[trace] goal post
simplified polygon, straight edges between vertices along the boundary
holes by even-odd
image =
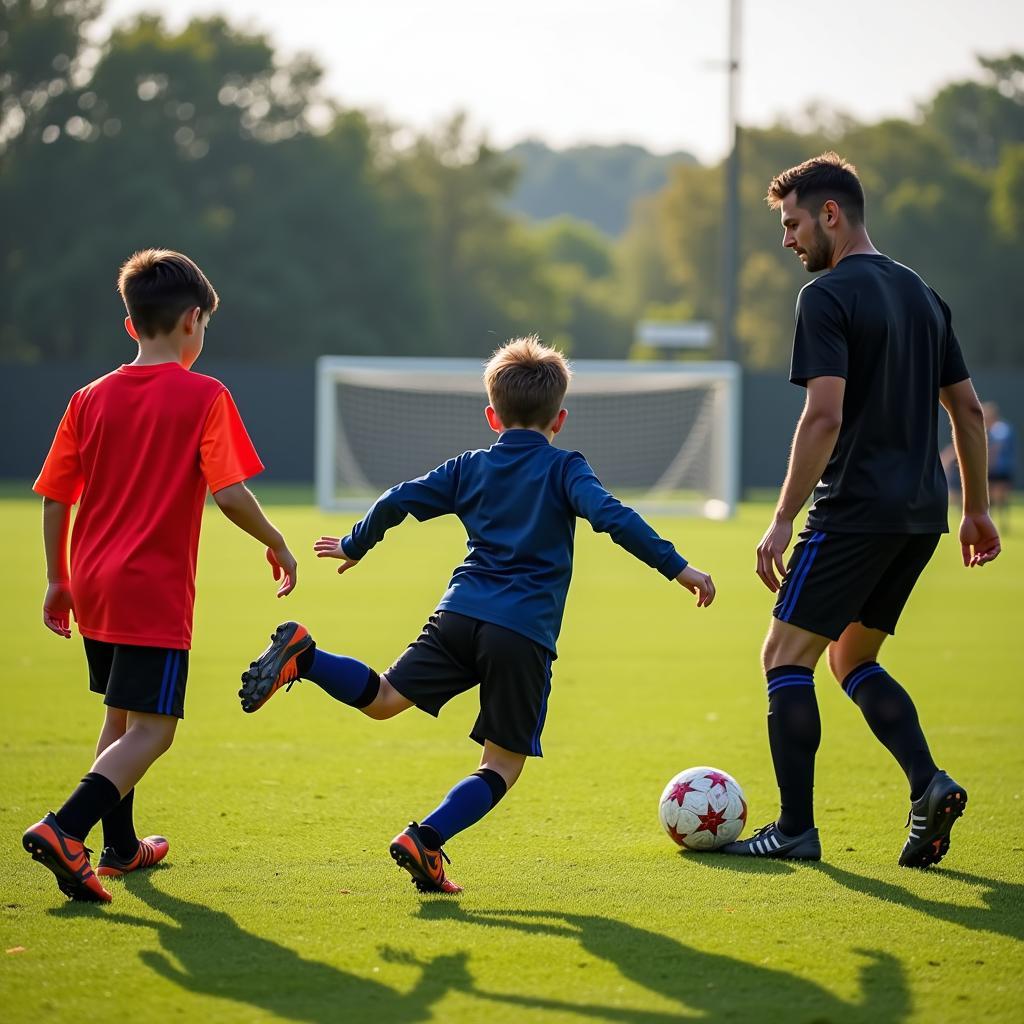
[[[574,376],[565,403],[570,416],[553,443],[563,448],[582,451],[605,486],[627,502],[645,511],[725,518],[734,513],[739,497],[741,372],[737,364],[726,362],[641,362],[580,359],[572,362]],[[316,457],[316,502],[325,510],[359,509],[392,484],[423,474],[465,450],[488,447],[496,439],[484,420],[483,361],[453,358],[322,356],[317,360]]]

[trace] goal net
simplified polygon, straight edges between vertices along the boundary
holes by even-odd
[[[623,500],[649,512],[667,512],[723,518],[734,512],[739,490],[739,368],[733,363],[651,363],[577,359],[573,363],[574,377],[564,404],[570,412],[564,428],[553,440],[558,447],[582,451],[605,486]],[[496,439],[484,420],[483,363],[467,359],[323,356],[317,360],[316,484],[318,505],[327,510],[362,508],[391,485],[423,474],[465,450],[487,447]]]

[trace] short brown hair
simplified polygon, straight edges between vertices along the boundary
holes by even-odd
[[[562,352],[544,345],[536,335],[511,340],[496,350],[485,368],[484,381],[490,403],[505,426],[547,427],[558,415],[572,375],[570,367]]]
[[[147,249],[134,253],[121,267],[118,282],[118,289],[137,332],[144,338],[171,332],[184,311],[198,306],[204,315],[214,312],[218,306],[219,298],[212,285],[200,268],[188,257],[178,252],[162,249]]]
[[[829,199],[837,201],[853,223],[858,224],[864,221],[865,200],[863,188],[857,174],[856,167],[833,151],[828,151],[784,171],[774,177],[770,183],[765,199],[772,210],[777,209],[785,197],[795,190],[798,204],[806,209],[819,206]]]

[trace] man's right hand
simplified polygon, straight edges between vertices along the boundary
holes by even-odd
[[[698,598],[697,607],[705,607],[711,604],[715,597],[716,590],[710,575],[699,570],[689,565],[674,579]]]
[[[998,532],[989,514],[964,514],[960,528],[959,535],[962,551],[963,563],[965,567],[981,566],[995,559],[1002,552]]]
[[[266,558],[272,569],[274,581],[282,581],[277,593],[278,598],[286,596],[294,590],[297,582],[297,565],[296,560],[284,543],[276,547],[266,549]]]

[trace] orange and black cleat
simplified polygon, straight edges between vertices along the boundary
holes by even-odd
[[[32,857],[50,870],[56,878],[58,886],[65,895],[74,900],[98,902],[109,902],[112,898],[95,875],[89,859],[90,850],[85,847],[83,842],[69,835],[58,826],[54,813],[50,812],[39,822],[28,829],[23,836],[23,846]]]
[[[243,711],[251,713],[260,709],[278,689],[284,686],[289,687],[300,678],[297,663],[298,657],[313,647],[314,642],[305,627],[299,623],[291,621],[279,625],[272,636],[269,645],[241,676],[242,688],[238,691]]]
[[[118,856],[112,847],[107,847],[102,852],[96,870],[97,875],[107,877],[120,877],[130,872],[154,866],[166,857],[169,847],[167,839],[161,836],[151,836],[138,840],[138,849],[131,858],[125,859]]]
[[[413,821],[405,830],[393,839],[390,845],[390,855],[400,867],[409,872],[415,885],[421,892],[454,894],[462,892],[463,888],[446,877],[443,862],[451,862],[442,849],[433,850],[425,846],[419,834],[419,825]]]

